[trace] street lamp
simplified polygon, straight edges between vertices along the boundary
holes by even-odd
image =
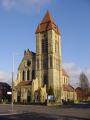
[[[14,55],[11,57],[13,57],[12,60],[13,58],[12,67],[12,100],[11,101],[12,111],[13,113],[13,90],[14,84],[13,86],[14,74]]]
[[[12,55],[12,100],[11,101],[12,111],[13,113],[13,108],[14,100],[13,96],[14,98],[14,92],[13,94],[14,90],[14,59],[15,55],[21,55],[19,53],[15,53],[13,54]]]

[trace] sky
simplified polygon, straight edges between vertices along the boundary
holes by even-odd
[[[36,46],[35,31],[37,27],[37,26],[41,21],[45,14],[47,10],[49,10],[60,30],[61,35],[62,55],[62,63],[65,70],[66,70],[70,77],[70,82],[75,85],[79,83],[79,76],[81,72],[85,72],[85,73],[90,81],[90,28],[90,0],[0,0],[0,81],[5,82],[11,83],[11,77],[12,67],[13,55],[14,57],[14,68],[15,74],[16,74],[18,66],[22,59],[24,50],[28,49],[28,48],[32,51],[36,52]]]

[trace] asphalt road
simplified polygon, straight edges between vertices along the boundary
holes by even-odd
[[[90,106],[88,105],[77,105],[71,106],[73,105],[57,106],[48,106],[50,107],[46,106],[32,105],[14,105],[13,109],[14,108],[12,112],[12,109],[11,105],[0,105],[0,120],[90,120]]]
[[[43,114],[31,113],[26,113],[22,114],[14,115],[0,116],[0,120],[86,120],[88,119],[84,119],[82,118],[83,119],[72,117],[68,117],[56,116],[52,116],[47,114]]]

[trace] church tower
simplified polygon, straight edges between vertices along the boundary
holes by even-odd
[[[39,83],[39,87],[41,87],[45,85],[46,83],[46,87],[49,89],[51,86],[53,90],[55,95],[58,96],[57,93],[57,92],[60,93],[60,87],[61,75],[61,71],[60,73],[61,69],[61,39],[60,32],[57,25],[56,24],[53,19],[49,12],[50,11],[47,11],[43,19],[39,25],[38,26],[36,30],[36,75],[38,79]]]

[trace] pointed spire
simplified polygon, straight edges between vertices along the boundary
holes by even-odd
[[[59,34],[60,34],[59,30],[52,17],[49,11],[47,11],[43,19],[39,25],[38,26],[36,30],[36,33],[44,32],[49,30],[53,30],[52,29]]]
[[[47,9],[47,11],[42,21],[41,22],[41,23],[45,23],[51,21],[49,22],[54,22],[54,21],[49,11]]]

